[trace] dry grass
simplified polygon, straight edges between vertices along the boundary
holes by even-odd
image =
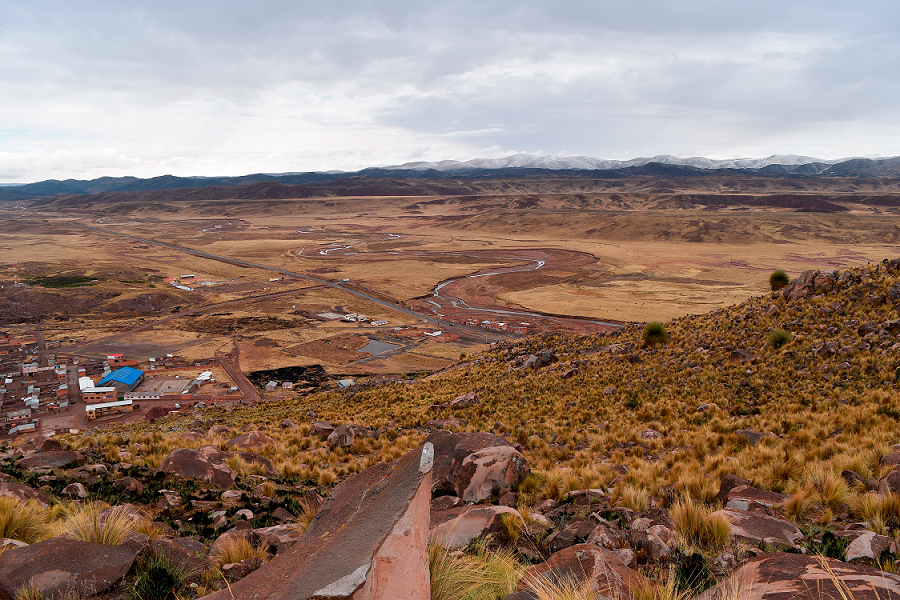
[[[9,538],[31,544],[43,539],[49,531],[47,509],[42,506],[34,500],[20,501],[12,497],[2,496],[0,500],[0,538]]]
[[[229,539],[219,547],[213,558],[218,567],[220,568],[227,564],[242,562],[249,559],[253,561],[256,568],[266,561],[267,557],[266,549],[262,546],[254,547],[246,537],[238,535]]]
[[[65,535],[73,539],[91,543],[115,546],[124,543],[128,536],[137,530],[137,525],[128,512],[122,507],[114,507],[104,515],[100,515],[104,507],[93,504],[84,505],[70,504],[64,507],[65,514],[62,518],[53,522],[52,527],[55,535]]]
[[[470,554],[449,551],[433,539],[429,545],[429,562],[432,600],[492,600],[503,597],[515,591],[518,582],[524,570],[511,553],[505,551],[493,552],[480,547]]]
[[[691,497],[687,496],[677,501],[670,509],[669,513],[679,542],[686,550],[697,548],[707,553],[714,553],[730,544],[730,524],[728,518],[722,514],[714,514],[710,508],[696,504]]]

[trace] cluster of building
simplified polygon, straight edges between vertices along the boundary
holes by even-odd
[[[69,405],[69,392],[67,382],[67,370],[65,365],[56,365],[56,356],[52,353],[47,355],[48,366],[40,366],[40,348],[36,337],[32,335],[11,336],[7,334],[0,334],[0,412],[0,433],[8,434],[32,430],[36,428],[40,415],[66,410]],[[45,345],[52,348],[58,347],[60,342],[52,342]]]
[[[429,328],[423,328],[412,326],[403,326],[392,329],[397,334],[409,337],[430,337],[439,342],[447,342],[455,339],[459,339],[459,335],[454,334],[437,329]]]
[[[469,317],[462,315],[454,315],[446,317],[446,321],[472,327],[478,327],[493,331],[500,331],[524,335],[528,334],[530,324],[526,323],[512,324],[504,322],[484,320],[474,317]]]

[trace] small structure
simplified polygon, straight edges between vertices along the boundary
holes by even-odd
[[[92,420],[96,418],[110,414],[131,412],[133,408],[132,400],[125,400],[96,404],[86,406],[86,415],[88,420]]]
[[[90,387],[82,390],[82,396],[85,403],[87,404],[108,403],[116,400],[117,390],[115,387]]]
[[[354,384],[354,380],[350,379],[343,379],[338,381],[338,386],[342,388],[347,388],[353,385]]]
[[[131,367],[122,367],[106,376],[98,382],[97,386],[111,385],[123,393],[132,391],[144,380],[144,372],[138,369]]]
[[[273,392],[277,389],[278,383],[275,381],[269,381],[266,386],[265,389],[266,392]]]

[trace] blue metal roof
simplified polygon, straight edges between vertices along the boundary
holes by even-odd
[[[111,373],[102,379],[96,386],[101,386],[106,383],[114,381],[124,383],[127,385],[132,385],[136,383],[143,374],[143,371],[130,367],[123,367]]]

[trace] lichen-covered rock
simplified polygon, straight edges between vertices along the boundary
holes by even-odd
[[[225,462],[226,455],[214,446],[207,445],[195,450],[184,448],[172,450],[163,461],[157,472],[175,474],[187,477],[197,477],[202,478],[219,487],[226,488],[233,486],[236,479],[236,475]]]
[[[514,509],[505,506],[480,505],[476,506],[465,506],[431,514],[431,539],[439,540],[444,547],[453,549],[464,547],[476,538],[481,537],[489,533],[499,532],[502,526],[501,519],[503,514],[510,514],[523,523],[521,515]]]
[[[46,507],[51,504],[50,498],[43,492],[26,485],[22,485],[9,482],[0,483],[0,497],[5,496],[11,497],[21,501],[34,500]]]
[[[233,438],[227,442],[227,447],[245,450],[250,450],[254,449],[259,450],[268,446],[274,446],[276,443],[274,439],[267,435],[259,431],[251,431],[240,436]]]
[[[38,452],[21,459],[16,462],[16,466],[21,469],[31,470],[44,469],[57,469],[74,467],[83,465],[85,461],[84,457],[79,452],[59,450],[55,451]]]
[[[465,502],[478,503],[497,493],[504,493],[510,491],[513,485],[520,483],[530,472],[530,465],[523,455],[510,446],[499,446],[480,450],[471,454],[464,459],[455,477],[455,485],[458,496]]]
[[[794,524],[762,514],[733,509],[722,509],[713,515],[723,515],[730,520],[731,535],[737,540],[748,544],[757,545],[764,542],[778,546],[783,545],[792,546],[803,538],[803,534]]]
[[[482,449],[501,446],[512,447],[512,444],[501,437],[490,433],[455,433],[444,430],[439,430],[430,434],[425,440],[433,445],[435,453],[435,458],[432,481],[434,490],[446,493],[456,494],[456,488],[455,483],[457,471],[468,456]]]

